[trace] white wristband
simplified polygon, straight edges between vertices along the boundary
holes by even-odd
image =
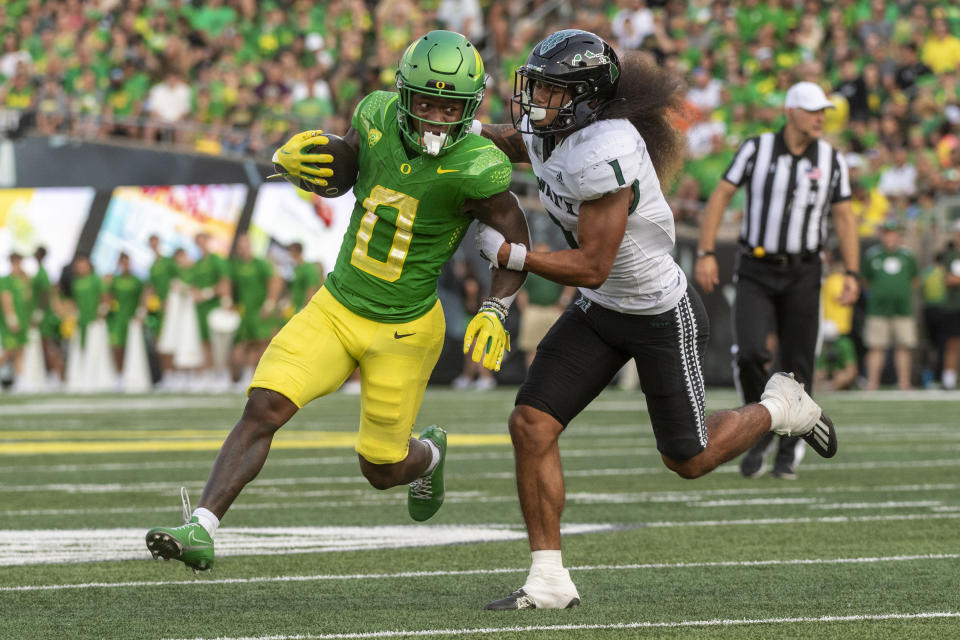
[[[470,132],[477,135],[482,135],[482,124],[479,120],[473,119],[470,129]]]
[[[517,271],[523,271],[523,269],[527,252],[527,248],[523,244],[515,243],[510,243],[510,252],[506,266],[507,269]]]

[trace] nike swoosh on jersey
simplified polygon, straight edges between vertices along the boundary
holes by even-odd
[[[437,173],[439,174],[443,174],[453,172],[458,172],[461,170],[451,169],[444,169],[440,167],[437,167]]]
[[[399,334],[399,333],[395,331],[394,336],[395,339],[400,339],[414,335],[415,335],[416,332],[403,334]]]

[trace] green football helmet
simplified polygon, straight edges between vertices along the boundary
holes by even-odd
[[[476,48],[461,34],[449,31],[435,30],[410,44],[401,58],[395,84],[399,90],[398,117],[400,131],[409,144],[423,153],[439,157],[468,135],[475,114],[484,95],[485,81],[484,65]],[[412,112],[413,97],[416,93],[464,101],[462,117],[454,122],[436,122],[417,117]],[[421,133],[423,122],[447,127],[444,134]]]

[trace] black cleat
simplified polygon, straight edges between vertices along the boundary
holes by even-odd
[[[809,432],[801,436],[814,451],[824,458],[831,458],[836,454],[838,447],[838,442],[835,428],[830,418],[825,414],[821,413],[820,417]]]
[[[515,610],[536,609],[537,607],[533,599],[527,594],[522,587],[505,598],[488,603],[484,608],[487,610]],[[564,607],[556,607],[568,609],[579,605],[581,600],[577,597],[573,597]]]

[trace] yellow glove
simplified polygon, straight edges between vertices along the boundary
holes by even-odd
[[[482,305],[479,311],[468,324],[464,339],[464,354],[469,353],[472,346],[476,343],[472,356],[473,362],[481,362],[485,368],[495,371],[500,371],[505,351],[510,351],[510,341],[509,334],[503,324],[502,316],[493,308]]]
[[[327,186],[327,182],[324,178],[333,176],[333,170],[329,167],[321,167],[316,165],[328,164],[333,162],[333,155],[325,153],[317,153],[315,147],[326,145],[329,141],[322,130],[311,130],[296,134],[274,153],[272,160],[278,172],[270,177],[282,177],[296,184],[301,181],[323,187]]]

